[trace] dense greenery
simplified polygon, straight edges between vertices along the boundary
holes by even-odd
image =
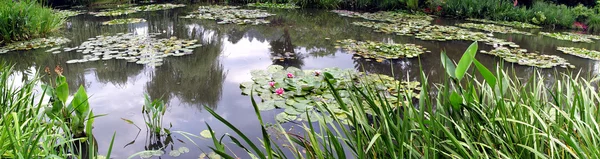
[[[91,132],[92,124],[95,117],[92,112],[87,101],[87,96],[82,86],[68,103],[66,102],[69,97],[69,89],[60,67],[55,68],[56,76],[55,84],[49,85],[40,90],[37,76],[29,77],[25,74],[13,72],[12,67],[5,64],[0,64],[0,154],[1,158],[43,158],[47,157],[60,158],[67,158],[71,157],[84,158],[88,158],[88,156],[97,156],[97,144]],[[17,82],[14,80],[20,77],[26,80]],[[46,72],[50,73],[48,68]],[[43,94],[49,95],[49,98]]]
[[[46,35],[61,28],[64,21],[64,18],[54,13],[52,9],[43,6],[39,4],[34,0],[15,1],[11,0],[0,0],[0,25],[0,43],[6,43],[14,41],[27,40],[34,38],[47,36]]]
[[[206,109],[219,120],[236,132],[235,136],[226,134],[221,137],[210,131],[214,142],[212,149],[222,156],[230,158],[221,140],[224,136],[228,136],[251,156],[255,158],[344,158],[349,157],[358,158],[526,158],[534,156],[538,158],[594,158],[600,155],[596,145],[600,142],[597,136],[600,132],[598,110],[597,105],[600,101],[600,97],[594,88],[597,80],[588,81],[579,76],[559,75],[557,79],[549,83],[542,75],[534,74],[527,79],[519,79],[498,67],[497,73],[493,73],[475,59],[478,45],[474,42],[456,64],[443,53],[441,62],[448,78],[442,84],[436,85],[437,90],[430,91],[426,75],[422,72],[421,79],[422,86],[418,102],[408,98],[401,99],[411,103],[407,105],[400,105],[389,102],[386,94],[373,87],[352,83],[345,83],[351,88],[350,93],[351,101],[343,101],[337,89],[329,89],[348,118],[346,122],[333,113],[329,105],[318,105],[322,117],[309,118],[309,122],[300,125],[301,134],[290,132],[279,125],[275,125],[279,135],[268,134],[266,126],[262,126],[263,136],[260,143],[254,143],[233,125],[209,108]],[[331,74],[324,72],[325,82],[331,86],[339,84]],[[473,64],[475,68],[473,72],[482,76],[484,80],[479,80],[467,72]],[[256,101],[252,99],[259,122],[264,124]],[[371,114],[365,113],[367,108],[373,110]],[[281,136],[277,142],[275,136]],[[325,120],[330,117],[334,120]]]

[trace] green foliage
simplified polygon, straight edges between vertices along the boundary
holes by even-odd
[[[151,100],[149,96],[145,94],[145,103],[142,109],[143,116],[149,131],[150,131],[154,134],[160,135],[161,134],[165,133],[170,134],[170,130],[166,128],[163,127],[163,119],[164,115],[166,112],[167,108],[163,101],[158,99],[154,100]]]
[[[263,152],[273,153],[276,158],[526,158],[534,156],[538,158],[596,158],[600,153],[597,144],[600,139],[594,135],[600,133],[598,109],[597,105],[600,101],[600,97],[594,88],[595,82],[585,80],[578,76],[561,75],[549,85],[543,75],[534,74],[528,79],[518,79],[497,67],[496,73],[491,72],[474,58],[477,46],[473,45],[459,62],[460,68],[455,68],[452,60],[442,53],[442,63],[450,77],[437,87],[436,95],[430,95],[427,77],[422,73],[421,78],[423,85],[418,102],[410,102],[418,107],[411,106],[395,108],[391,107],[383,94],[373,89],[356,89],[349,92],[352,100],[338,103],[346,115],[350,116],[347,124],[332,114],[329,104],[317,106],[321,113],[320,117],[312,118],[307,122],[300,125],[303,131],[299,134],[286,131],[280,124],[276,126],[282,141],[282,145],[271,142],[275,135],[267,135],[263,127],[262,144],[254,143],[233,125],[206,106],[206,108],[215,118],[224,123],[243,139],[243,144],[235,137],[228,135],[235,144],[245,150],[254,158],[273,158]],[[471,72],[467,69],[471,64],[475,64],[475,72],[482,75],[485,81],[480,81],[471,74],[464,75],[463,80],[453,77],[456,73]],[[212,149],[225,158],[234,158],[225,152],[222,141],[212,133],[216,148]],[[333,75],[325,72],[324,81],[329,84],[336,80]],[[263,125],[257,103],[251,98],[257,116]],[[342,101],[337,89],[330,90],[337,100]],[[373,114],[368,116],[365,112],[366,107],[373,109]],[[290,152],[283,152],[281,147],[288,148]],[[266,150],[257,150],[258,146],[263,146]],[[332,117],[332,121],[325,120],[325,117]],[[244,145],[250,145],[252,152]],[[349,83],[350,87],[358,85]]]
[[[544,21],[540,21],[540,24],[545,25],[554,25],[559,27],[570,28],[576,20],[578,16],[573,10],[573,9],[568,7],[564,5],[559,5],[543,2],[538,2],[534,3],[530,10],[530,12],[534,13],[538,13],[538,12],[545,17],[546,17]],[[534,17],[530,18],[531,19]]]
[[[65,18],[53,13],[55,12],[52,9],[45,7],[33,0],[14,1],[12,0],[0,0],[0,25],[0,43],[4,42],[6,43],[16,41],[27,40],[39,37],[43,37],[61,28]]]
[[[29,77],[24,77],[22,81],[17,81],[23,74],[13,73],[12,67],[2,63],[0,69],[0,158],[92,158],[98,157],[96,141],[91,133],[91,127],[94,117],[89,110],[86,93],[81,88],[73,97],[72,101],[69,105],[65,105],[65,101],[69,98],[68,88],[64,76],[58,75],[56,82],[56,87],[52,88],[48,86],[39,93],[39,81],[37,76]],[[82,122],[86,122],[85,128],[89,133],[84,136],[74,136],[84,130]],[[64,110],[68,110],[75,112],[68,118],[57,117],[60,115],[73,113]],[[43,93],[50,95],[50,102],[47,107],[45,103],[48,99]],[[109,157],[114,139],[114,135],[107,155]],[[87,110],[91,114],[85,117]]]
[[[63,130],[72,132],[75,137],[82,137],[92,132],[86,132],[86,121],[91,120],[96,117],[92,113],[88,101],[88,97],[83,86],[80,86],[78,90],[74,95],[70,103],[67,104],[68,99],[69,95],[69,87],[66,81],[66,77],[62,75],[62,68],[56,66],[55,71],[57,74],[54,84],[44,84],[41,86],[45,88],[46,95],[52,97],[48,104],[49,107],[46,110],[46,115],[50,118],[54,120],[61,121],[68,125],[68,130]],[[87,127],[91,128],[92,125],[88,124]]]

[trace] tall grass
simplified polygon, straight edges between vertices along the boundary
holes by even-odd
[[[233,142],[256,158],[599,158],[600,150],[596,148],[600,141],[600,117],[598,105],[600,98],[595,88],[597,79],[589,81],[578,76],[560,75],[551,83],[542,75],[534,74],[527,79],[521,79],[498,67],[493,73],[474,59],[477,49],[476,43],[471,45],[457,64],[443,54],[441,59],[447,75],[446,81],[440,84],[436,84],[437,92],[431,92],[425,74],[421,73],[422,86],[419,100],[406,99],[410,104],[398,107],[387,101],[386,94],[373,88],[362,89],[350,83],[352,102],[343,102],[335,89],[330,89],[349,118],[349,123],[344,122],[336,116],[332,116],[334,122],[328,122],[322,118],[317,118],[301,125],[304,134],[289,133],[279,125],[286,144],[275,144],[274,137],[268,134],[262,125],[263,136],[260,143],[254,143],[232,124],[207,107],[207,111],[233,130],[242,140],[230,135]],[[215,146],[211,148],[224,158],[234,158],[225,152],[223,144],[217,135],[212,134]],[[252,103],[260,123],[264,124],[253,97]],[[325,116],[331,112],[326,105],[317,106]],[[325,73],[325,81],[331,84],[333,79],[330,74]],[[370,115],[365,112],[367,107],[375,111]],[[480,74],[484,80],[475,79],[475,74]],[[475,69],[470,69],[473,64]]]
[[[53,105],[47,106],[48,99],[44,96],[47,90],[40,90],[37,76],[21,81],[16,77],[25,75],[19,74],[14,74],[11,66],[4,64],[0,64],[0,158],[91,158],[97,155],[97,146],[92,135],[85,137],[74,137],[71,125],[66,121],[59,118],[51,118],[47,115],[53,107]],[[87,124],[92,124],[93,120],[87,120]],[[107,157],[110,157],[111,143]]]
[[[26,40],[38,37],[43,37],[50,33],[55,31],[62,27],[64,19],[53,12],[52,9],[45,7],[40,4],[35,0],[21,0],[17,1],[11,0],[0,0],[0,24],[0,42],[9,43],[7,42]]]

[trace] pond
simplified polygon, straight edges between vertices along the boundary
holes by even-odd
[[[75,47],[90,39],[100,35],[113,35],[117,33],[131,33],[139,35],[148,35],[152,33],[162,33],[156,36],[162,38],[176,37],[180,39],[197,40],[202,46],[195,48],[191,55],[166,57],[160,66],[141,65],[123,60],[102,60],[91,62],[67,64],[69,60],[82,58],[82,54],[73,51],[54,54],[46,51],[50,48],[11,52],[0,55],[0,61],[14,63],[17,71],[32,74],[46,67],[52,68],[59,64],[63,68],[72,92],[76,91],[77,86],[83,85],[91,96],[89,100],[95,114],[108,114],[95,120],[93,132],[98,142],[102,154],[106,153],[113,133],[116,133],[113,158],[125,158],[137,152],[163,148],[166,154],[162,158],[171,158],[168,153],[181,147],[191,148],[192,152],[183,154],[176,158],[197,158],[200,153],[188,139],[177,134],[156,138],[147,134],[141,112],[145,93],[153,99],[163,99],[168,105],[168,110],[164,117],[164,125],[174,131],[184,131],[198,135],[210,125],[217,134],[235,134],[204,110],[204,105],[211,108],[256,141],[261,135],[261,130],[248,96],[242,95],[239,87],[241,82],[251,81],[251,70],[264,69],[273,64],[304,69],[320,69],[330,67],[348,68],[366,72],[393,75],[398,79],[418,80],[421,67],[432,83],[439,82],[445,77],[440,62],[440,51],[445,50],[450,58],[458,61],[464,51],[473,42],[467,41],[423,41],[410,36],[403,36],[374,32],[372,29],[351,24],[364,19],[343,17],[326,10],[296,9],[268,9],[269,13],[276,14],[268,18],[270,24],[256,25],[218,24],[212,20],[187,19],[179,18],[198,8],[198,4],[179,8],[148,12],[141,12],[115,17],[100,17],[89,14],[83,14],[69,18],[64,29],[58,34],[72,41],[62,46]],[[494,33],[494,37],[514,42],[521,48],[547,55],[555,55],[563,58],[576,67],[572,70],[556,67],[549,69],[541,69],[542,75],[551,78],[556,72],[579,71],[584,75],[600,75],[600,62],[560,52],[556,47],[573,47],[600,50],[597,39],[592,43],[578,43],[563,41],[539,34],[528,35]],[[430,51],[420,55],[420,62],[418,58],[378,61],[357,58],[336,46],[336,41],[348,39],[417,44]],[[514,69],[517,76],[528,77],[536,71],[534,67],[522,66],[505,62],[505,68]],[[487,54],[478,54],[476,58],[490,69],[503,59]],[[134,24],[103,25],[102,23],[117,18],[141,18],[145,20]],[[206,153],[211,152],[212,140],[194,140]],[[454,25],[463,21],[435,18],[431,24],[444,25]],[[274,117],[280,110],[262,112],[266,123],[275,123]],[[480,42],[479,49],[490,50],[494,47]],[[235,154],[244,156],[245,152],[233,148]],[[142,128],[141,130],[122,119],[130,120]],[[291,54],[295,58],[281,60],[277,59]],[[285,123],[285,128],[293,128],[294,123]],[[546,32],[562,32],[562,30],[542,30]]]

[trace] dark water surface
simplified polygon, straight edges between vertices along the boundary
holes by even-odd
[[[277,15],[269,18],[273,24],[259,26],[219,25],[215,21],[177,18],[197,8],[197,5],[164,11],[144,12],[121,16],[117,18],[145,18],[147,22],[125,25],[104,26],[100,23],[117,17],[97,17],[87,14],[70,18],[68,25],[61,35],[73,41],[64,46],[71,47],[78,46],[89,38],[99,35],[130,32],[138,34],[163,33],[160,37],[168,37],[175,36],[182,39],[198,39],[203,46],[195,49],[192,55],[165,58],[164,65],[155,68],[119,60],[100,61],[75,64],[65,64],[67,60],[81,58],[82,54],[73,51],[53,54],[44,51],[50,48],[23,52],[11,52],[0,56],[1,61],[7,61],[16,64],[16,70],[24,72],[33,72],[37,69],[59,65],[63,67],[72,92],[76,92],[77,86],[83,85],[91,97],[89,101],[95,114],[108,114],[95,120],[93,131],[103,154],[109,145],[113,132],[116,132],[115,143],[112,153],[114,158],[125,158],[137,152],[165,147],[163,158],[170,158],[169,152],[182,146],[188,147],[191,151],[177,158],[197,158],[201,151],[185,138],[178,134],[157,138],[149,136],[145,130],[141,110],[144,100],[144,94],[148,94],[152,99],[162,99],[168,103],[169,108],[164,117],[165,126],[172,124],[171,131],[184,131],[198,135],[203,130],[207,129],[205,123],[209,123],[217,134],[235,134],[204,110],[203,106],[208,106],[245,132],[249,136],[255,139],[260,136],[260,126],[256,118],[248,96],[241,95],[238,83],[250,81],[250,70],[263,69],[272,64],[297,67],[304,69],[318,69],[328,67],[353,68],[357,70],[390,75],[395,74],[397,78],[418,80],[419,59],[404,59],[379,63],[355,58],[334,46],[336,40],[348,39],[381,41],[418,44],[433,52],[421,55],[422,66],[431,82],[437,82],[445,78],[440,63],[440,51],[445,50],[453,60],[458,60],[471,42],[465,41],[439,42],[433,41],[423,41],[407,36],[398,36],[376,33],[367,28],[350,25],[354,21],[361,19],[345,18],[324,10],[269,10]],[[561,41],[540,35],[496,34],[497,37],[514,41],[524,49],[550,55],[557,55],[566,59],[577,67],[573,70],[593,75],[600,74],[599,62],[561,53],[556,50],[556,46],[573,46],[596,50],[600,50],[598,43],[573,43],[569,41]],[[487,66],[492,68],[502,60],[491,55],[479,54],[476,58]],[[515,68],[517,75],[526,77],[535,72],[535,68],[506,64],[508,68]],[[282,56],[286,52],[297,53],[297,59],[283,61],[271,60],[272,56]],[[194,140],[204,151],[209,152],[208,146],[213,144],[211,140]],[[565,69],[542,69],[543,76],[552,77],[555,71],[564,73]],[[262,112],[267,122],[272,123],[277,111]],[[437,19],[432,23],[453,25],[456,21]],[[129,119],[142,128],[141,132],[134,126],[124,122],[121,118]],[[491,46],[480,43],[480,49],[490,50]],[[232,149],[236,154],[246,158],[243,151]],[[287,123],[286,128],[294,124]]]

